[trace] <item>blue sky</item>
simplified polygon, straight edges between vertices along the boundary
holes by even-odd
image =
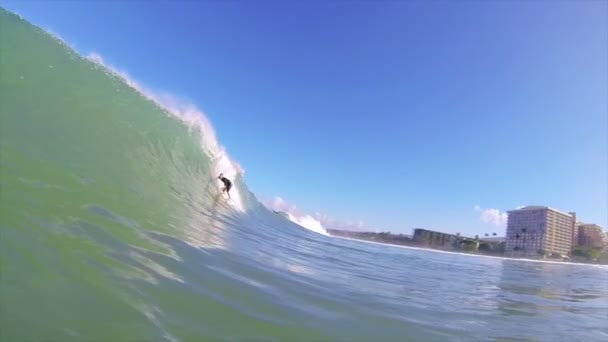
[[[540,204],[578,213],[579,220],[608,225],[608,4],[602,1],[375,2],[336,1],[331,3],[233,2],[32,2],[0,1],[2,6],[21,15],[33,23],[57,33],[82,53],[95,52],[148,87],[169,92],[193,101],[211,120],[221,142],[245,169],[247,185],[260,197],[280,196],[306,213],[320,212],[341,221],[363,221],[369,228],[409,233],[414,226],[470,235],[504,231],[500,213],[521,205]]]

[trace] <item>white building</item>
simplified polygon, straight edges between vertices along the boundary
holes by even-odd
[[[575,242],[573,240],[576,224],[576,215],[573,213],[565,213],[549,207],[543,206],[528,206],[523,208],[509,211],[505,247],[505,255],[516,257],[535,257],[556,254],[561,256],[565,256],[569,255]]]

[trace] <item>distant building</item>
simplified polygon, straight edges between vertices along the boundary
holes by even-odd
[[[516,257],[529,257],[556,254],[562,256],[566,256],[571,252],[573,244],[573,236],[576,223],[576,215],[573,213],[565,213],[549,207],[543,206],[528,206],[523,208],[509,211],[505,247],[505,255]]]
[[[454,245],[458,238],[456,235],[449,234],[438,232],[428,230],[420,228],[414,229],[413,240],[419,244],[437,248],[450,248]]]
[[[596,224],[578,224],[578,239],[577,244],[579,247],[594,248],[600,248],[605,247],[606,236],[603,232],[601,227]]]
[[[478,249],[484,253],[493,254],[504,254],[505,245],[506,237],[501,237],[494,236],[490,237],[479,237],[479,244]]]
[[[499,242],[504,242],[506,241],[506,237],[503,237],[493,236],[491,237],[480,237],[479,240],[481,241],[492,242],[501,243]]]

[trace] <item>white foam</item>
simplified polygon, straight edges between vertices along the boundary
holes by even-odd
[[[320,234],[324,235],[329,236],[329,235],[321,223],[321,222],[314,218],[309,215],[299,216],[295,216],[289,213],[287,213],[289,220],[307,229]]]
[[[314,232],[324,235],[329,236],[321,221],[314,217],[306,214],[300,213],[295,206],[288,203],[281,197],[276,197],[271,200],[262,200],[263,204],[274,211],[278,211],[286,213],[289,220],[298,225]]]
[[[105,62],[100,54],[92,52],[85,57],[95,63],[111,74],[121,79],[124,83],[138,92],[144,97],[152,102],[165,111],[185,124],[191,132],[196,131],[199,135],[201,142],[201,146],[206,153],[210,158],[212,165],[212,174],[214,177],[221,173],[226,177],[234,181],[238,174],[243,175],[244,171],[240,165],[230,159],[224,147],[219,144],[216,135],[215,131],[207,117],[194,105],[179,99],[172,95],[167,93],[158,93],[144,87],[125,72]],[[245,213],[245,206],[239,188],[234,185],[230,192],[231,199],[229,202],[236,209]],[[221,184],[222,183],[218,183],[218,190]]]

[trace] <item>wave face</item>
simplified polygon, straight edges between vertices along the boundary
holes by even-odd
[[[559,340],[563,335],[590,341],[606,338],[606,289],[597,268],[523,263],[393,248],[336,239],[302,228],[284,217],[268,211],[247,188],[241,167],[229,158],[203,114],[194,107],[153,93],[103,61],[99,55],[81,56],[59,40],[0,7],[0,341],[57,341],[80,340],[118,341],[258,340],[403,340],[478,340],[487,338]],[[234,179],[233,201],[227,201],[220,192],[219,171]]]

